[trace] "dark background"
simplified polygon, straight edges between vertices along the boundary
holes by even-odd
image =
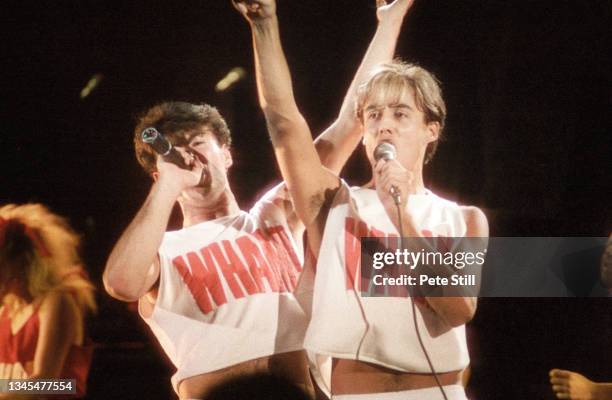
[[[90,381],[90,398],[169,398],[168,377],[172,370],[130,307],[106,297],[99,282],[106,255],[145,198],[151,183],[135,161],[131,140],[135,116],[162,99],[216,104],[233,130],[235,164],[230,178],[241,207],[248,208],[266,187],[279,179],[262,116],[256,102],[249,28],[227,1],[193,0],[158,4],[143,1],[31,2],[4,5],[0,110],[0,203],[42,202],[67,217],[84,238],[83,253],[89,271],[99,288],[100,313],[91,321],[91,333],[97,345]],[[612,230],[610,170],[611,138],[611,86],[610,34],[612,1],[447,1],[417,0],[404,26],[397,54],[432,70],[442,82],[449,113],[444,143],[426,172],[426,183],[435,191],[461,203],[478,205],[487,213],[493,236],[608,236]],[[481,299],[476,319],[468,326],[474,374],[469,389],[474,398],[553,398],[547,383],[547,370],[556,367],[580,370],[594,379],[612,380],[612,302],[608,299]],[[316,134],[333,121],[348,85],[375,28],[374,0],[309,1],[283,0],[278,7],[285,50],[291,67],[298,103]],[[213,85],[235,66],[245,67],[248,77],[224,93],[215,93]],[[369,177],[361,153],[351,160],[343,175],[356,185]],[[104,75],[101,84],[84,100],[78,94],[95,72]]]

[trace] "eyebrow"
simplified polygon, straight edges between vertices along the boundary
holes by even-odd
[[[407,104],[403,103],[396,103],[389,105],[389,108],[395,108],[393,109],[401,108],[405,108],[409,110],[414,110],[412,109],[414,108]],[[383,108],[382,106],[376,105],[369,105],[365,110],[366,112]]]
[[[199,133],[193,136],[189,139],[189,143],[190,143],[196,140],[203,140],[208,138],[207,133]]]
[[[405,108],[410,110],[414,110],[413,109],[410,105],[403,103],[398,103],[390,105],[390,108]]]

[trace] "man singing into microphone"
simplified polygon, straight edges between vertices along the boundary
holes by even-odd
[[[298,303],[294,289],[302,271],[301,235],[303,228],[296,215],[286,185],[279,185],[263,196],[248,213],[240,210],[228,183],[227,172],[232,163],[230,134],[225,122],[214,107],[172,101],[153,107],[141,118],[134,131],[137,159],[154,180],[151,190],[141,209],[119,239],[108,260],[104,275],[105,287],[112,296],[125,301],[139,301],[139,311],[178,370],[172,379],[174,389],[181,398],[205,398],[213,386],[229,378],[260,372],[269,372],[283,376],[307,389],[310,385],[306,362],[302,350],[308,315]],[[391,58],[403,16],[390,19],[379,26],[346,97],[337,119],[317,140],[318,153],[324,165],[337,174],[360,139],[355,116],[352,109],[357,84],[372,66]],[[159,131],[171,142],[183,162],[168,163],[168,157],[159,157],[150,146],[142,142],[143,130],[146,138]],[[181,206],[184,228],[175,232],[164,232],[175,201]],[[163,143],[157,150],[166,153]]]
[[[262,197],[249,212],[240,210],[228,182],[227,173],[232,164],[230,132],[224,120],[215,108],[205,104],[199,105],[181,102],[166,102],[149,109],[140,120],[133,133],[138,161],[154,180],[150,193],[138,213],[122,235],[109,256],[103,278],[106,289],[112,296],[125,301],[139,301],[139,312],[150,327],[177,370],[172,379],[174,389],[181,399],[204,398],[211,388],[229,378],[246,374],[269,372],[286,378],[308,390],[310,384],[302,349],[306,318],[293,293],[302,269],[301,235],[303,228],[294,215],[285,185],[278,185]],[[153,127],[172,143],[182,162],[168,162],[142,141],[142,131]],[[183,216],[183,228],[177,231],[165,232],[174,203],[179,203]]]
[[[444,126],[446,110],[437,81],[428,71],[415,65],[398,62],[381,65],[372,72],[370,79],[359,87],[356,110],[361,125],[364,146],[371,165],[372,180],[361,188],[350,188],[332,172],[323,167],[311,142],[311,133],[295,102],[288,68],[281,45],[274,0],[244,0],[237,4],[251,25],[255,52],[259,98],[269,126],[269,131],[280,168],[292,195],[297,214],[306,226],[310,253],[317,259],[311,319],[306,336],[305,348],[316,353],[317,372],[334,399],[466,399],[460,382],[461,372],[469,363],[464,326],[474,315],[477,300],[471,297],[428,297],[419,299],[416,313],[423,342],[437,374],[433,374],[420,345],[413,321],[412,298],[362,297],[358,289],[359,238],[367,236],[398,235],[415,238],[430,236],[467,237],[488,237],[488,224],[482,211],[475,207],[465,207],[441,198],[424,187],[422,167],[433,155]],[[389,12],[381,21],[382,25],[401,18],[411,4],[411,0],[397,0],[388,6],[379,5],[379,16]],[[374,158],[374,150],[385,142],[395,148],[395,157]],[[396,33],[397,25],[385,27]],[[395,203],[399,199],[400,219]]]

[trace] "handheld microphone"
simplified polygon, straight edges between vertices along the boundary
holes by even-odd
[[[182,156],[164,136],[154,127],[148,127],[142,131],[141,136],[142,142],[147,144],[166,161],[174,164],[183,169],[189,169]]]
[[[386,161],[394,160],[396,157],[396,150],[394,145],[390,143],[386,142],[382,142],[376,147],[373,154],[375,161],[383,160]],[[401,198],[400,193],[396,187],[392,186],[390,190],[390,193],[393,198],[395,204],[399,206],[401,202]]]

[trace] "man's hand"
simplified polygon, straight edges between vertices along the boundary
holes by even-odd
[[[414,2],[414,0],[395,0],[388,4],[387,0],[376,0],[377,12],[376,11],[378,22],[401,22],[408,11]]]
[[[414,183],[414,177],[412,173],[401,165],[397,160],[390,160],[386,161],[381,159],[376,163],[374,171],[375,175],[375,184],[378,195],[385,208],[393,221],[396,217],[397,212],[391,191],[392,190],[399,193],[401,201],[400,208],[404,209],[407,203],[407,195],[416,193],[416,189]]]
[[[255,23],[260,22],[266,19],[270,19],[276,15],[276,0],[232,0],[233,6],[246,18],[249,23]]]
[[[183,157],[184,162],[190,169],[183,169],[172,163],[164,161],[163,158],[158,156],[157,162],[158,180],[160,186],[177,197],[183,190],[199,185],[204,179],[204,173],[205,167],[201,160],[194,154],[180,147],[174,147]]]

